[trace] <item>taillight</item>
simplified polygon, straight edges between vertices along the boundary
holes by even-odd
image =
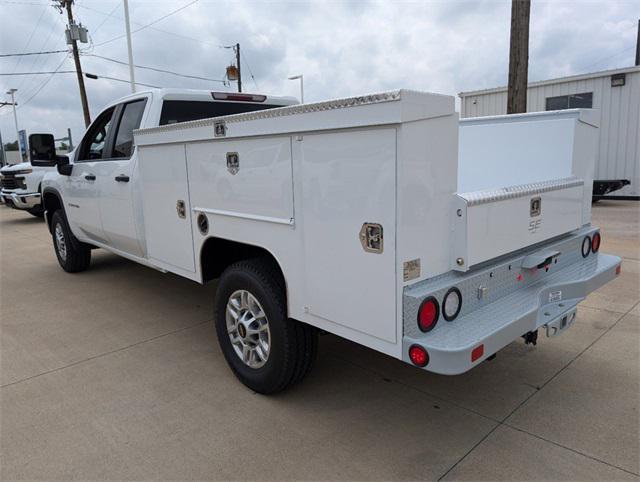
[[[439,316],[439,306],[437,300],[433,297],[428,297],[422,302],[418,311],[418,323],[419,329],[423,332],[431,331],[436,326]]]
[[[617,266],[616,269],[616,275],[620,275],[621,273],[621,264]]]
[[[587,236],[583,239],[582,248],[582,256],[585,258],[589,255],[591,251],[592,243],[591,237]]]
[[[427,365],[429,361],[429,357],[427,351],[422,347],[418,345],[412,345],[409,349],[409,358],[413,364],[419,367],[423,367]]]
[[[593,235],[591,243],[591,250],[593,253],[597,253],[599,249],[601,242],[601,236],[599,232],[595,232]]]
[[[462,302],[462,296],[460,291],[457,287],[453,287],[448,290],[443,299],[442,306],[442,310],[444,319],[448,321],[453,321],[457,317],[461,310]]]

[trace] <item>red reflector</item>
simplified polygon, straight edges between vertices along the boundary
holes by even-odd
[[[483,356],[484,352],[484,345],[482,344],[473,349],[471,355],[471,361],[474,362]]]
[[[596,253],[599,249],[601,240],[601,236],[599,232],[595,232],[592,238],[591,246],[592,252]]]
[[[616,269],[616,275],[619,275],[621,272],[621,264],[617,266]]]
[[[419,329],[423,332],[427,332],[433,329],[438,321],[439,313],[439,306],[437,300],[433,297],[429,297],[424,300],[420,306],[418,313],[418,323]]]
[[[412,345],[409,349],[409,357],[413,364],[419,367],[423,367],[428,364],[429,358],[427,351],[422,347],[418,345]]]

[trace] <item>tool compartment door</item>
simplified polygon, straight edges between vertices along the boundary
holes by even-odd
[[[463,270],[483,262],[553,238],[575,230],[581,226],[584,184],[582,180],[572,177],[522,186],[455,195],[457,206],[455,219],[454,260],[462,259],[463,263],[452,262],[454,269]]]
[[[147,257],[152,262],[172,272],[179,272],[195,273],[195,267],[186,160],[184,144],[175,145],[139,146],[139,156],[140,187],[142,192],[144,224]],[[184,204],[184,212],[179,204]]]
[[[245,217],[249,219],[268,219],[283,222],[290,222],[293,217],[292,167],[291,158],[291,136],[238,139],[218,139],[210,141],[187,144],[187,153],[191,200],[194,210],[204,210],[210,213]]]
[[[306,135],[301,142],[301,173],[303,197],[301,204],[304,252],[307,313],[392,343],[396,341],[395,217],[396,203],[396,129],[370,129],[365,131],[352,131]],[[360,238],[360,232],[364,223],[380,224],[383,230],[383,244],[381,253],[364,251]]]

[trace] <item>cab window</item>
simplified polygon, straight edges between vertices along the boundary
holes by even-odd
[[[133,130],[138,129],[141,123],[146,103],[146,99],[142,99],[122,105],[122,111],[111,157],[114,158],[130,158],[132,154],[134,145]]]
[[[78,158],[80,160],[101,160],[106,153],[105,151],[107,138],[112,124],[113,115],[115,108],[111,108],[101,114],[91,127],[84,139]]]
[[[252,103],[230,102],[200,101],[164,100],[163,103],[159,125],[164,125],[203,119],[255,111],[270,109],[284,106],[280,105],[258,104]]]

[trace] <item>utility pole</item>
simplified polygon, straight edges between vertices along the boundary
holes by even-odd
[[[510,42],[507,110],[507,114],[522,113],[527,111],[528,58],[529,38],[530,0],[512,0]]]
[[[237,78],[238,92],[242,92],[241,71],[241,64],[240,49],[240,45],[238,42],[235,47],[236,58],[237,72]]]
[[[72,8],[73,0],[59,0],[60,3],[59,10],[66,9],[67,13],[69,28],[69,34],[66,43],[71,44],[79,87],[81,100],[83,111],[85,126],[88,127],[91,121],[86,93],[80,60],[77,42],[74,33],[75,22],[73,17]]]
[[[5,93],[11,96],[11,104],[13,109],[13,113],[16,132],[16,137],[18,145],[18,150],[21,154],[22,158],[22,150],[20,144],[20,138],[18,121],[16,109],[15,97],[15,93],[18,89],[12,88]]]
[[[4,145],[2,138],[1,131],[0,134],[0,167],[4,167],[7,163],[6,159],[6,155]]]
[[[131,35],[129,15],[128,0],[123,1],[124,8],[125,22],[127,42],[128,52],[129,68],[131,88],[131,92],[134,93],[136,92],[135,76],[134,71],[134,66],[132,48],[132,44]]]
[[[640,18],[638,21],[637,37],[636,50],[635,61],[635,65],[638,66],[640,65]]]

